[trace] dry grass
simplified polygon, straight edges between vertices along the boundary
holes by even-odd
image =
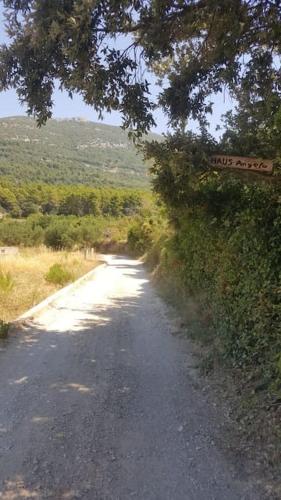
[[[0,290],[0,318],[6,322],[13,320],[19,316],[24,312],[60,288],[60,287],[49,283],[45,280],[45,276],[51,266],[56,263],[60,263],[74,275],[75,279],[83,275],[95,267],[99,261],[94,257],[85,259],[83,253],[79,252],[54,252],[43,248],[26,249],[22,249],[19,255],[2,257],[0,259],[0,273],[9,274],[13,282],[12,290]]]

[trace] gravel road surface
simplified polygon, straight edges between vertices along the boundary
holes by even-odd
[[[139,261],[107,256],[107,265],[98,268],[92,277],[57,300],[24,328],[0,343],[0,500],[30,499],[145,500],[260,500],[253,485],[240,464],[222,451],[219,436],[223,416],[221,410],[213,404],[196,374],[188,340],[174,333],[174,321],[151,285],[142,265]]]

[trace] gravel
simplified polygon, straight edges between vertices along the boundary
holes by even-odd
[[[31,499],[54,499],[121,500],[132,499],[155,500],[258,500],[262,498],[256,489],[253,479],[247,475],[242,458],[224,453],[219,443],[224,440],[224,425],[227,417],[213,401],[209,391],[205,390],[195,368],[190,344],[187,339],[175,334],[174,320],[150,283],[142,264],[136,260],[107,255],[107,265],[97,269],[94,276],[60,297],[23,328],[19,329],[0,345],[0,500]]]

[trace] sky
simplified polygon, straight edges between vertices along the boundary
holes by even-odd
[[[71,100],[66,92],[59,90],[57,85],[54,94],[53,118],[65,118],[82,117],[85,119],[96,122],[99,121],[97,113],[89,106],[84,103],[82,97],[76,93]],[[25,106],[21,105],[14,90],[0,93],[0,117],[24,115],[27,112]],[[221,115],[233,106],[233,104],[227,93],[223,97],[221,94],[212,96],[211,99],[214,102],[213,113],[210,117],[210,133],[217,137],[221,133],[216,131],[216,127],[221,124]],[[162,134],[168,132],[167,118],[160,109],[154,112],[154,118],[157,126],[151,131]],[[118,112],[104,113],[103,123],[107,124],[120,126],[122,122],[121,116]],[[8,41],[5,33],[2,4],[0,0],[0,44]],[[148,74],[146,77],[150,84],[150,90],[153,97],[155,97],[158,89],[155,82],[153,75]],[[194,131],[198,130],[195,122],[189,121],[188,128]]]

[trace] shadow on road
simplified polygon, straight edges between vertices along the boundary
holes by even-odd
[[[109,382],[119,361],[120,352],[125,356],[127,348],[121,346],[125,326],[131,323],[142,306],[141,300],[149,286],[143,267],[139,262],[116,257],[113,270],[109,267],[96,281],[83,284],[81,289],[61,299],[36,319],[28,322],[12,334],[10,338],[0,343],[0,451],[1,457],[0,480],[0,499],[5,500],[43,498],[66,499],[83,498],[96,481],[95,476],[99,476],[99,465],[94,463],[96,437],[92,433],[97,427],[100,435],[102,426],[102,415],[98,414],[101,402],[107,399],[113,384]],[[127,393],[123,385],[117,394]],[[82,473],[77,455],[84,468]],[[129,329],[126,336],[131,337]]]

